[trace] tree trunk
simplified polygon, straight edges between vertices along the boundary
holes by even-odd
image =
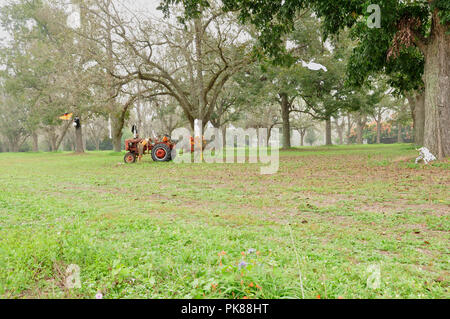
[[[76,128],[75,129],[75,145],[76,147],[75,152],[78,153],[84,153],[83,136],[82,127],[81,123],[80,126]]]
[[[122,150],[122,134],[120,133],[114,134],[113,132],[113,148],[114,152],[121,152]]]
[[[82,138],[83,145],[83,149],[86,150],[87,150],[87,138],[86,134],[83,134],[83,140]]]
[[[357,144],[363,144],[363,130],[365,125],[363,118],[363,117],[358,111],[357,116],[357,120],[356,118],[357,126]]]
[[[290,114],[288,96],[286,93],[280,93],[281,101],[282,114],[283,128],[283,148],[287,149],[292,147],[291,146],[291,142],[290,121]]]
[[[124,117],[120,115],[111,115],[112,139],[114,152],[121,152],[122,150],[122,132],[124,125]]]
[[[332,128],[331,117],[328,117],[326,121],[326,145],[333,145],[332,140]]]
[[[410,107],[412,114],[413,119],[414,135],[414,143],[421,146],[424,145],[424,140],[425,118],[425,97],[424,93],[420,92],[416,92],[416,93],[407,97]]]
[[[222,141],[222,148],[225,149],[226,147],[226,129],[227,131],[226,125],[224,125],[221,127]]]
[[[344,144],[344,138],[343,136],[344,134],[343,130],[345,129],[345,119],[340,125],[339,122],[339,118],[336,118],[335,121],[336,129],[338,134],[339,142],[340,145]]]
[[[403,143],[402,132],[402,128],[403,128],[401,123],[399,121],[397,125],[398,127],[397,142],[398,143]]]
[[[57,137],[54,130],[55,130],[53,127],[49,129],[47,134],[48,138],[49,150],[52,152],[56,152],[57,150],[57,145],[56,147],[57,141]]]
[[[9,138],[9,151],[15,153],[19,152],[19,144],[17,140],[18,139],[12,138],[14,139]]]
[[[55,131],[56,131],[56,127],[49,127],[47,130],[47,135],[48,139],[49,149],[51,152],[55,152],[59,150],[60,146],[66,135],[69,130],[69,128],[72,124],[74,122],[70,121],[67,121],[67,122],[62,129],[60,136],[57,135]]]
[[[306,129],[304,129],[300,131],[300,134],[301,140],[300,140],[302,148],[304,145],[304,140],[306,133]]]
[[[425,122],[424,145],[434,154],[440,159],[450,155],[450,35],[447,30],[447,26],[441,24],[437,9],[433,13],[431,36],[426,49],[425,70],[424,74],[425,88]]]
[[[13,144],[11,147],[11,149],[13,153],[17,153],[19,152],[19,148],[18,144]]]
[[[379,119],[376,123],[377,127],[377,138],[376,142],[377,144],[381,144],[381,122]]]
[[[351,143],[350,139],[352,126],[350,114],[348,114],[347,117],[347,130],[346,139],[347,145],[350,145]]]
[[[33,144],[32,148],[33,152],[39,152],[38,141],[38,134],[35,132],[33,132],[32,136]]]
[[[197,102],[198,100],[198,119],[205,122],[205,118],[206,106],[207,103],[205,99],[205,91],[204,82],[203,67],[204,69],[203,62],[204,64],[203,57],[203,48],[202,44],[203,36],[203,30],[201,17],[194,19],[195,37],[195,51],[197,60],[195,64],[196,70]]]
[[[343,133],[342,130],[340,130],[338,131],[339,143],[341,145],[345,144],[344,143]]]
[[[268,147],[270,147],[270,140],[272,135],[272,131],[276,124],[272,125],[271,125],[268,130],[266,145]]]

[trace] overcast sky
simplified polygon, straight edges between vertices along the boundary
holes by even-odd
[[[155,17],[161,18],[162,16],[160,11],[156,9],[159,6],[160,0],[115,0],[124,7],[128,8],[134,11],[142,11],[150,14]],[[5,31],[0,27],[0,40],[4,39],[6,35]],[[0,10],[3,5],[9,1],[7,0],[0,0]]]

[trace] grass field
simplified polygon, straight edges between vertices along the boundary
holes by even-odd
[[[148,156],[141,164],[121,165],[123,154],[105,152],[76,155],[66,153],[0,154],[0,297],[5,298],[94,298],[100,291],[105,298],[303,298],[449,298],[450,167],[448,161],[427,166],[413,164],[417,153],[411,145],[353,146],[306,148],[281,152],[280,172],[274,175],[260,175],[259,164],[155,164]],[[81,288],[66,289],[66,268],[72,264],[80,266]],[[379,288],[376,280],[378,269],[380,273]]]

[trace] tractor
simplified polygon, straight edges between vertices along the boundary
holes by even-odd
[[[173,141],[169,136],[165,135],[161,137],[151,138],[147,139],[139,138],[136,127],[134,124],[132,131],[134,135],[134,139],[129,139],[125,141],[125,148],[127,152],[124,158],[125,164],[130,164],[135,163],[137,159],[140,155],[151,154],[153,161],[158,162],[168,162],[174,159],[176,155],[175,147],[177,142]],[[195,141],[192,136],[190,139],[190,152],[194,153],[195,147]],[[203,151],[206,146],[206,142],[203,138]],[[141,154],[140,154],[139,150],[141,147]]]
[[[155,162],[167,162],[172,160],[172,152],[175,145],[168,136],[164,136],[163,138],[149,139],[148,140],[141,138],[137,137],[133,139],[126,140],[125,145],[127,153],[124,158],[125,163],[130,164],[135,162],[139,155],[139,148],[142,147],[142,155],[151,154],[152,158]]]
[[[175,143],[168,136],[158,137],[153,139],[151,138],[147,139],[139,138],[137,129],[137,125],[133,125],[132,130],[134,137],[133,139],[129,139],[125,141],[125,148],[127,152],[124,158],[125,163],[130,164],[135,162],[139,155],[151,154],[152,158],[155,162],[167,162],[172,160],[172,156],[174,152]]]

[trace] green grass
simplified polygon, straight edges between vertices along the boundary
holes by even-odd
[[[260,175],[259,164],[154,164],[148,157],[136,165],[121,165],[123,154],[104,152],[78,156],[68,153],[0,154],[0,296],[4,298],[94,298],[99,291],[107,298],[302,298],[302,288],[298,273],[302,273],[303,293],[308,298],[449,298],[449,162],[426,165],[414,165],[415,149],[409,145],[386,146],[344,146],[305,148],[281,151],[280,171],[274,175]],[[65,286],[67,266],[77,264],[81,270],[81,288],[69,289]],[[381,286],[372,290],[367,284],[371,264],[381,268]],[[247,262],[246,268],[238,268],[241,261]]]

